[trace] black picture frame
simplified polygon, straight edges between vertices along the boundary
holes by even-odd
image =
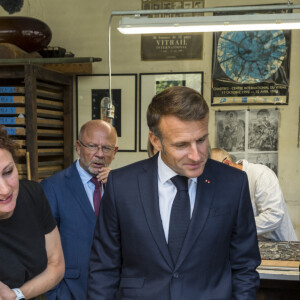
[[[116,128],[118,135],[118,140],[119,152],[137,152],[137,74],[127,73],[129,74],[111,74],[111,82],[112,100],[115,107],[115,116],[113,124]],[[89,120],[101,118],[101,99],[109,96],[109,74],[84,74],[76,76],[76,120],[77,138],[80,127]]]
[[[213,34],[213,46],[211,106],[224,106],[237,105],[241,106],[256,105],[288,105],[289,98],[290,66],[291,36],[291,30],[261,30],[257,31],[217,32]],[[285,10],[275,9],[267,13],[281,13]],[[227,15],[229,12],[215,12],[214,15]],[[264,11],[251,11],[251,14],[256,13],[261,13]],[[233,14],[238,14],[241,12],[236,12]],[[245,11],[244,14],[250,13]]]
[[[203,94],[203,72],[172,72],[168,73],[139,73],[139,88],[140,92],[139,99],[139,152],[147,152],[148,130],[146,119],[146,114],[147,108],[151,101],[154,95],[166,88],[170,86],[178,85],[182,85],[190,87],[194,89]]]

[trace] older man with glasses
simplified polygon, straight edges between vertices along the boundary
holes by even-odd
[[[66,265],[66,269],[64,279],[54,289],[47,293],[47,299],[80,300],[86,299],[88,271],[88,265],[93,235],[101,199],[110,169],[109,166],[114,158],[118,149],[117,145],[117,134],[115,129],[111,124],[101,120],[92,120],[82,126],[76,144],[76,148],[79,158],[68,168],[42,181],[42,185],[49,202],[60,232]]]

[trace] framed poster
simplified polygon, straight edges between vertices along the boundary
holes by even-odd
[[[155,35],[141,35],[141,60],[144,61],[167,60],[190,60],[197,59],[201,60],[203,55],[203,34],[201,33],[192,34],[191,32],[187,34],[160,34],[159,36]]]
[[[112,100],[115,110],[114,118],[112,124],[116,128],[118,136],[118,147],[120,152],[136,152],[137,148],[137,93],[137,74],[112,74],[111,84]],[[76,120],[77,126],[77,138],[80,127],[86,122],[93,119],[103,119],[103,111],[105,108],[104,97],[109,97],[109,78],[108,74],[93,74],[89,75],[76,75],[76,106],[77,116]]]
[[[262,104],[266,105],[283,104],[288,104],[289,73],[290,57],[291,31],[285,30],[262,30],[260,31],[222,32],[214,33],[213,50],[212,89],[212,105],[241,105]]]
[[[141,60],[145,61],[166,60],[187,60],[202,59],[203,55],[203,33],[192,33],[176,34],[164,34],[154,35],[150,34],[146,35],[141,35]],[[168,0],[141,0],[141,6],[143,10],[179,9],[204,8],[204,0],[191,1],[193,0],[186,1]],[[159,14],[149,15],[149,17],[162,18],[174,17],[193,16],[189,13],[183,14],[172,14],[169,13],[165,14]],[[204,13],[195,13],[192,15],[200,15]]]
[[[147,109],[153,97],[154,96],[165,89],[172,86],[186,86],[192,88],[203,94],[203,72],[186,72],[184,73],[140,73],[140,84],[139,113],[139,151],[143,152],[147,152],[148,130],[146,115]]]
[[[223,148],[230,153],[234,157],[235,161],[241,159],[246,159],[250,162],[263,164],[269,167],[277,174],[278,166],[278,136],[280,117],[280,113],[278,109],[265,109],[245,110],[235,110],[215,111],[215,144],[217,148]]]

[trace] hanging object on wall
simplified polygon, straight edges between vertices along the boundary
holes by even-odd
[[[215,145],[219,148],[223,148],[231,154],[235,156],[236,160],[242,159],[246,159],[250,162],[263,164],[269,167],[277,174],[278,168],[278,136],[280,117],[280,113],[278,109],[264,109],[246,110],[237,110],[215,111],[215,126],[216,130],[215,137]]]
[[[214,34],[214,48],[213,61],[212,84],[212,105],[228,105],[233,104],[238,105],[261,104],[288,104],[288,98],[291,31],[287,30],[262,30],[258,31],[224,32]],[[273,13],[284,12],[274,10]],[[257,10],[256,14],[260,13]]]
[[[22,9],[24,2],[24,0],[0,0],[0,5],[10,14],[14,14],[12,13],[18,12]]]
[[[203,33],[185,33],[183,34],[159,34],[154,35],[150,34],[145,34],[141,36],[141,58],[143,61],[166,60],[189,60],[194,59],[201,60],[203,56]],[[187,9],[200,8],[204,8],[204,0],[188,1],[168,1],[146,0],[141,0],[142,8],[144,10],[158,10],[162,9],[169,10]],[[168,13],[164,14],[155,14],[153,17],[164,19],[174,16],[175,14]],[[177,14],[177,16],[182,17],[187,16],[184,14]],[[194,15],[203,15],[203,13],[194,13]]]

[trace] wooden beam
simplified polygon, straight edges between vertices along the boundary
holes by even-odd
[[[59,72],[70,75],[90,74],[92,74],[92,63],[71,63],[65,64],[67,63],[63,63],[61,64],[43,64],[43,67]]]

